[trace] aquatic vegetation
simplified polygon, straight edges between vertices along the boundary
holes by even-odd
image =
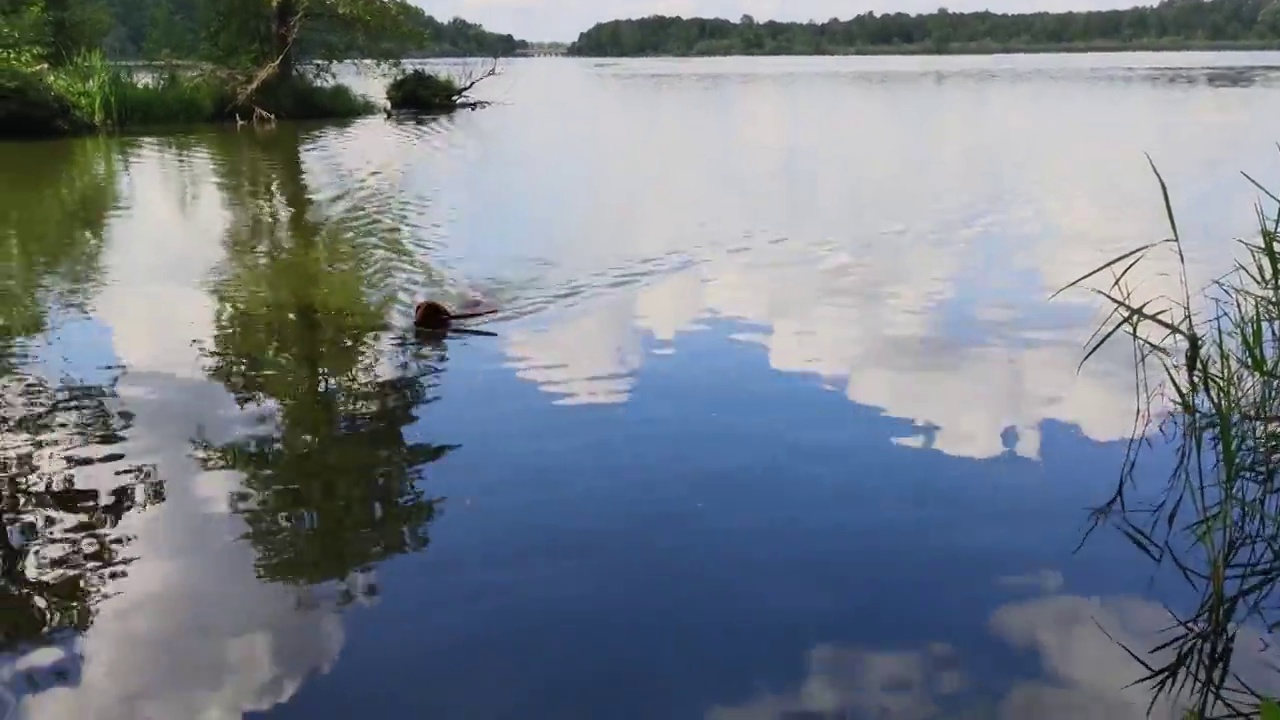
[[[1165,182],[1156,171],[1172,237],[1135,248],[1068,284],[1075,288],[1102,276],[1107,282],[1091,288],[1112,310],[1086,349],[1085,361],[1112,339],[1127,338],[1133,345],[1142,408],[1114,495],[1094,512],[1094,527],[1112,520],[1133,545],[1159,565],[1171,564],[1200,600],[1191,612],[1174,612],[1168,641],[1149,651],[1172,651],[1173,660],[1157,667],[1147,663],[1142,648],[1125,649],[1147,669],[1141,681],[1150,684],[1155,696],[1180,694],[1189,699],[1191,718],[1257,716],[1262,697],[1230,669],[1237,635],[1243,624],[1259,624],[1268,631],[1275,629],[1276,589],[1280,579],[1280,369],[1280,209],[1257,206],[1258,237],[1237,240],[1239,251],[1232,270],[1201,290],[1190,286],[1183,244]],[[1132,278],[1143,260],[1160,251],[1174,253],[1179,275],[1180,297],[1138,298]],[[1155,435],[1162,435],[1176,451],[1176,464],[1154,501],[1142,501],[1136,470],[1139,457]],[[1246,175],[1271,203],[1280,204],[1280,198]]]
[[[447,112],[466,107],[470,108],[481,107],[487,103],[468,98],[469,92],[482,81],[497,74],[496,62],[484,73],[468,79],[458,80],[448,76],[417,69],[398,75],[388,85],[386,92],[389,108],[394,111],[428,112],[432,113]]]
[[[459,85],[450,78],[430,73],[420,69],[415,69],[396,78],[389,83],[386,93],[389,105],[393,109],[410,109],[427,111],[453,108],[456,103],[455,97],[459,91]]]

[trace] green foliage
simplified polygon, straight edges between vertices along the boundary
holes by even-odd
[[[325,71],[329,63],[352,58],[385,62],[395,62],[406,56],[415,48],[423,46],[428,41],[424,31],[410,20],[416,14],[422,14],[419,9],[401,0],[307,0],[303,5],[301,25],[293,50],[297,60],[308,62]]]
[[[499,34],[487,31],[480,25],[455,17],[445,23],[428,15],[413,5],[409,15],[409,22],[422,31],[427,39],[427,43],[406,53],[406,57],[507,57],[527,48],[531,45],[526,40],[519,40],[508,34]]]
[[[449,77],[433,74],[420,69],[416,69],[397,77],[388,84],[387,99],[392,110],[410,110],[426,112],[448,110],[456,107],[460,91],[459,85]]]
[[[0,135],[19,136],[57,135],[95,129],[118,130],[169,125],[250,119],[260,109],[279,119],[312,119],[356,117],[376,110],[372,101],[341,85],[323,85],[303,75],[269,81],[258,88],[246,104],[238,103],[236,80],[223,74],[170,66],[141,77],[122,66],[111,64],[100,51],[82,53],[69,63],[49,72],[0,71]]]
[[[70,132],[87,127],[119,129],[138,126],[253,117],[265,112],[279,119],[312,119],[356,116],[374,110],[372,102],[348,89],[319,82],[334,61],[350,58],[395,62],[411,53],[431,54],[428,33],[439,35],[462,52],[504,53],[520,45],[510,36],[498,36],[458,19],[442,25],[406,0],[156,0],[146,3],[129,0],[0,0],[0,67],[13,70],[0,78],[0,135]],[[216,72],[164,68],[156,77],[141,79],[108,61],[109,54],[142,55],[155,60],[197,60],[217,68]]]
[[[39,64],[61,65],[85,50],[99,47],[110,28],[111,20],[107,7],[94,0],[9,0],[0,5],[0,61],[11,60],[20,67],[29,68]]]
[[[1095,525],[1113,520],[1132,544],[1156,563],[1172,562],[1200,599],[1195,611],[1178,616],[1163,647],[1173,660],[1149,664],[1147,679],[1157,696],[1190,690],[1195,718],[1240,717],[1263,700],[1230,670],[1239,631],[1251,623],[1271,630],[1280,580],[1280,547],[1274,541],[1280,529],[1280,468],[1276,462],[1280,431],[1275,420],[1280,412],[1280,209],[1270,215],[1259,205],[1257,237],[1238,241],[1240,253],[1233,270],[1202,291],[1190,288],[1181,238],[1164,182],[1158,175],[1172,238],[1139,246],[1072,282],[1073,288],[1105,274],[1101,287],[1090,289],[1113,310],[1087,349],[1085,361],[1114,338],[1128,338],[1137,363],[1139,398],[1147,424],[1137,428],[1113,496],[1094,512]],[[1163,489],[1154,500],[1135,497],[1139,455],[1158,430],[1174,441],[1176,463]],[[1130,276],[1148,255],[1165,251],[1181,269],[1178,296],[1137,297]],[[1254,183],[1272,202],[1280,202],[1276,194]],[[1277,714],[1275,705],[1261,707],[1264,716]],[[1129,649],[1131,656],[1141,659],[1141,649]]]
[[[53,65],[60,65],[71,61],[83,52],[100,47],[111,26],[111,18],[107,7],[97,0],[42,0],[49,41],[45,60]]]
[[[31,0],[26,2],[15,3],[0,10],[0,68],[14,68],[30,71],[42,63],[46,54],[49,41],[42,3]]]
[[[1267,699],[1262,702],[1260,706],[1260,712],[1261,720],[1280,720],[1280,705],[1275,700]]]
[[[149,16],[146,34],[142,46],[142,53],[145,58],[155,60],[174,59],[197,56],[199,51],[196,25],[193,18],[183,18],[178,15],[172,0],[155,0]]]
[[[190,55],[189,59],[205,60],[225,68],[244,69],[256,67],[271,58],[274,41],[271,31],[270,4],[262,0],[200,0],[197,6],[201,40],[198,51]],[[182,57],[177,48],[168,48],[172,56]]]
[[[586,56],[702,55],[756,54],[777,55],[894,52],[988,52],[1051,49],[1073,46],[1092,49],[1211,47],[1245,44],[1264,47],[1280,44],[1280,10],[1274,0],[1165,0],[1155,7],[1135,7],[1125,10],[1054,13],[997,14],[989,11],[961,13],[945,11],[919,15],[866,13],[845,21],[834,19],[821,23],[759,22],[746,15],[737,24],[729,20],[657,16],[604,22],[584,32],[569,49],[570,54]]]
[[[233,119],[238,113],[244,120],[250,117],[255,107],[270,113],[277,118],[297,120],[351,118],[376,111],[376,105],[369,99],[340,84],[321,84],[303,75],[297,75],[290,79],[269,82],[263,85],[253,97],[251,106],[231,106],[223,110],[222,119]]]
[[[143,81],[135,77],[129,70],[109,63],[100,51],[79,55],[74,61],[50,75],[50,83],[59,95],[67,99],[78,118],[88,125],[97,128],[118,130],[132,127],[209,121],[221,118],[231,99],[230,90],[211,76],[192,73],[187,73],[171,68]]]
[[[33,137],[72,134],[91,129],[91,125],[80,116],[71,102],[51,85],[45,74],[4,67],[0,67],[0,136],[19,137]]]
[[[458,17],[444,23],[432,17],[416,5],[404,0],[310,0],[301,4],[305,20],[295,46],[301,60],[367,59],[442,56],[509,56],[528,45],[525,41],[487,31]],[[163,58],[207,60],[231,67],[256,66],[272,58],[271,11],[273,4],[270,0],[157,0],[153,4],[132,0],[103,0],[114,22],[105,44],[110,56],[120,58]]]
[[[50,83],[60,95],[67,98],[79,118],[91,127],[118,129],[156,124],[203,122],[214,118],[220,102],[224,102],[228,95],[207,78],[170,70],[144,82],[138,81],[129,70],[110,64],[101,51],[81,54],[64,68],[50,75]]]

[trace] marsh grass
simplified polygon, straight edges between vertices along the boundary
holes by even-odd
[[[167,67],[147,79],[140,78],[129,69],[109,63],[100,51],[81,54],[70,63],[50,74],[50,84],[69,101],[76,113],[93,127],[118,130],[136,126],[205,122],[218,118],[219,109],[229,102],[230,94],[211,76]]]
[[[1191,718],[1256,717],[1264,711],[1262,694],[1231,669],[1238,634],[1244,625],[1258,625],[1270,632],[1277,627],[1275,590],[1280,579],[1280,210],[1267,213],[1261,201],[1257,207],[1258,237],[1239,240],[1232,269],[1203,288],[1191,288],[1183,245],[1166,184],[1153,164],[1172,236],[1133,249],[1069,283],[1067,288],[1087,288],[1102,299],[1111,311],[1086,346],[1083,364],[1104,345],[1123,337],[1133,344],[1140,412],[1113,497],[1094,510],[1091,532],[1104,522],[1113,522],[1132,544],[1158,565],[1172,565],[1199,598],[1192,612],[1172,613],[1166,641],[1152,648],[1124,648],[1147,672],[1135,682],[1152,690],[1152,708],[1162,696],[1184,703]],[[1175,448],[1176,463],[1154,502],[1137,500],[1135,467],[1142,451],[1161,435]],[[1133,278],[1144,260],[1161,251],[1175,254],[1178,295],[1137,298]],[[1246,175],[1271,203],[1280,204],[1280,198]]]

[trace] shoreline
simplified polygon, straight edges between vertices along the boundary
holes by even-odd
[[[824,51],[735,53],[666,53],[605,55],[567,52],[564,57],[590,59],[714,58],[793,57],[849,57],[858,56],[881,57],[957,56],[1050,55],[1204,52],[1249,52],[1280,51],[1280,41],[1171,41],[1167,42],[1123,43],[1077,43],[1053,45],[1034,45],[971,43],[951,45],[941,48],[931,44],[872,46],[845,48]]]

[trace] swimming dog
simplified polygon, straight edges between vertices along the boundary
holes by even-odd
[[[487,309],[464,312],[453,312],[441,303],[434,301],[423,301],[416,304],[414,318],[414,326],[421,330],[443,332],[451,329],[455,320],[475,318],[496,313],[497,309]]]

